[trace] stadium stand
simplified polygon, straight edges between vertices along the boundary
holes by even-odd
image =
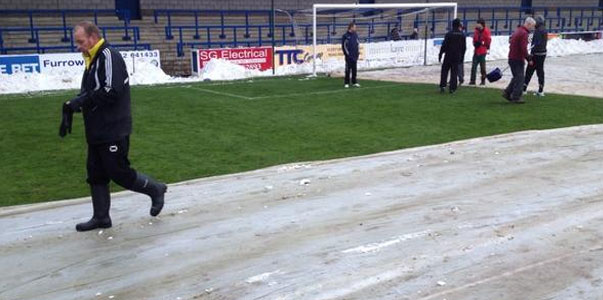
[[[265,0],[249,1],[236,0],[204,1],[178,0],[174,1],[140,0],[141,20],[131,20],[131,11],[115,9],[115,1],[60,0],[56,1],[7,0],[0,3],[0,54],[57,52],[74,51],[72,25],[84,19],[93,20],[101,27],[106,38],[120,49],[160,49],[163,69],[170,74],[185,75],[190,72],[189,49],[270,45],[272,40],[270,21],[270,1]],[[488,2],[488,7],[476,0],[455,1],[459,4],[459,16],[468,28],[480,17],[484,17],[495,35],[509,34],[527,14],[543,14],[547,20],[547,28],[552,32],[598,31],[603,29],[603,9],[596,0],[584,0],[572,1],[571,6],[567,6],[567,1],[532,1],[532,7],[521,7],[522,1],[494,0]],[[301,10],[308,10],[315,1],[299,0],[276,0],[275,39],[277,45],[311,44],[312,35],[310,22],[297,17]],[[407,37],[414,27],[423,28],[426,24],[428,37],[441,37],[446,31],[452,17],[450,12],[434,12],[427,24],[418,18],[409,22],[393,19],[383,20],[375,19],[358,21],[359,35],[363,40],[372,41],[388,40],[390,29],[402,23],[403,37]],[[319,23],[319,36],[326,37],[319,42],[337,43],[348,21],[334,20]],[[416,1],[388,1],[378,1],[378,3],[420,2]],[[338,3],[350,3],[350,1],[332,0],[321,2]]]
[[[2,22],[0,26],[0,38],[3,42],[0,52],[1,54],[26,53],[71,52],[76,50],[74,43],[72,25],[83,19],[90,19],[100,26],[103,36],[113,41],[116,47],[122,49],[150,49],[150,45],[140,43],[140,32],[139,27],[130,25],[129,17],[127,13],[117,16],[115,10],[1,10]],[[24,20],[28,20],[25,27]]]

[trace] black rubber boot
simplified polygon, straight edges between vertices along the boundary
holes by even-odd
[[[137,192],[145,194],[151,197],[152,205],[150,211],[150,216],[157,216],[161,211],[164,205],[164,196],[167,191],[167,187],[164,183],[158,182],[145,175],[141,173],[137,173],[137,177],[131,190]]]
[[[110,207],[110,193],[108,184],[104,185],[94,184],[96,185],[91,185],[91,192],[93,208],[93,216],[88,222],[80,223],[76,225],[76,230],[81,232],[86,231],[93,230],[99,228],[108,228],[112,227],[112,224],[109,213]]]

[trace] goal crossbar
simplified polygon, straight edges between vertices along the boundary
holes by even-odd
[[[426,9],[439,8],[454,8],[453,18],[457,18],[458,4],[454,2],[439,2],[437,3],[401,3],[397,4],[393,3],[379,4],[313,4],[313,74],[311,75],[316,76],[316,63],[317,55],[316,51],[317,41],[317,10],[322,9],[360,9],[399,8],[422,8]]]

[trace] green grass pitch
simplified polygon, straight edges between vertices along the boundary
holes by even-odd
[[[339,158],[532,129],[546,129],[603,122],[603,99],[548,94],[546,98],[526,97],[527,103],[522,105],[511,104],[501,98],[499,89],[462,88],[454,95],[440,94],[435,85],[364,81],[361,88],[343,89],[342,79],[321,77],[313,79],[298,77],[156,86],[132,87],[134,131],[131,137],[130,160],[136,169],[166,182],[175,182],[196,178],[251,170],[286,163]],[[34,203],[89,195],[85,168],[86,148],[81,115],[74,117],[74,132],[63,140],[58,137],[61,104],[74,95],[77,91],[0,96],[0,206]],[[114,185],[113,191],[121,189]]]

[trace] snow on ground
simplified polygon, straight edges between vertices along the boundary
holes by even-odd
[[[132,85],[148,85],[178,83],[194,82],[210,80],[234,80],[255,77],[267,77],[272,76],[272,70],[265,71],[249,70],[224,60],[211,60],[199,76],[189,77],[173,77],[166,74],[159,68],[149,62],[142,62],[136,65],[136,72],[130,75]],[[0,74],[0,94],[24,93],[28,92],[73,89],[79,89],[82,71],[68,73],[60,72],[49,74],[40,74],[22,73],[14,75]],[[579,55],[597,53],[603,53],[603,40],[598,40],[587,42],[575,40],[552,39],[549,43],[550,57]],[[400,62],[395,60],[359,61],[359,70],[366,70],[378,68],[389,68],[399,66],[407,67],[409,63],[416,65],[422,65],[423,57],[422,52],[417,52],[417,56],[411,61]],[[493,39],[489,60],[500,60],[507,58],[508,48],[508,36],[498,36]],[[312,70],[312,63],[284,66],[277,69],[276,75],[310,74]],[[317,72],[341,74],[345,66],[339,61],[317,61]],[[428,40],[428,64],[436,64],[439,48],[433,44],[433,40]],[[418,76],[405,76],[411,81],[417,81],[412,77],[421,77],[425,71],[432,75],[433,70],[422,67],[413,67],[400,72],[407,74],[415,72]],[[471,51],[467,51],[465,61],[472,61]],[[467,39],[468,49],[472,49],[471,40]],[[549,60],[547,67],[554,65]],[[429,82],[436,82],[430,78]],[[574,66],[577,70],[580,65]],[[381,79],[378,75],[375,79]],[[389,75],[386,71],[384,74]]]
[[[545,93],[553,93],[588,96],[603,98],[603,85],[600,81],[603,77],[603,54],[590,54],[588,55],[580,55],[557,57],[547,57],[545,64]],[[435,89],[439,85],[441,65],[433,65],[408,68],[400,68],[359,72],[358,78],[363,79],[403,82],[432,83]],[[487,82],[487,87],[505,88],[511,79],[511,71],[507,70],[504,74],[502,79],[494,83]],[[487,70],[492,70],[497,67],[503,70],[508,66],[507,60],[487,61]],[[535,73],[529,85],[529,91],[536,91],[538,87],[538,80]],[[465,63],[465,84],[469,82],[470,77],[471,63]],[[477,79],[479,84],[480,73],[478,68]],[[340,73],[334,73],[333,76],[344,76]]]
[[[0,209],[0,299],[7,299],[125,299],[490,299],[596,299],[603,297],[603,170],[603,125],[525,132],[338,160],[284,166],[169,185],[165,208],[160,218],[148,217],[149,198],[129,192],[113,194],[112,213],[114,228],[84,233],[74,232],[75,223],[87,220],[91,213],[90,199]],[[309,179],[309,184],[299,185],[301,179]]]
[[[92,211],[89,198],[0,209],[0,299],[426,299],[603,299],[603,279],[603,173],[603,125],[540,131],[531,131],[331,161],[294,164],[170,185],[165,208],[159,218],[148,217],[149,198],[129,192],[114,193],[111,211],[114,228],[78,234],[73,225],[88,219]],[[562,82],[561,70],[570,75],[565,80],[579,93],[581,82],[601,78],[601,54],[552,58],[546,68],[551,75],[550,91]],[[438,66],[391,70],[415,78],[430,75]],[[210,75],[231,76],[215,61],[217,67]],[[31,77],[30,84],[47,84],[46,79]],[[59,80],[56,85],[76,84]],[[367,77],[380,71],[362,73]],[[1,90],[8,83],[0,80]]]

